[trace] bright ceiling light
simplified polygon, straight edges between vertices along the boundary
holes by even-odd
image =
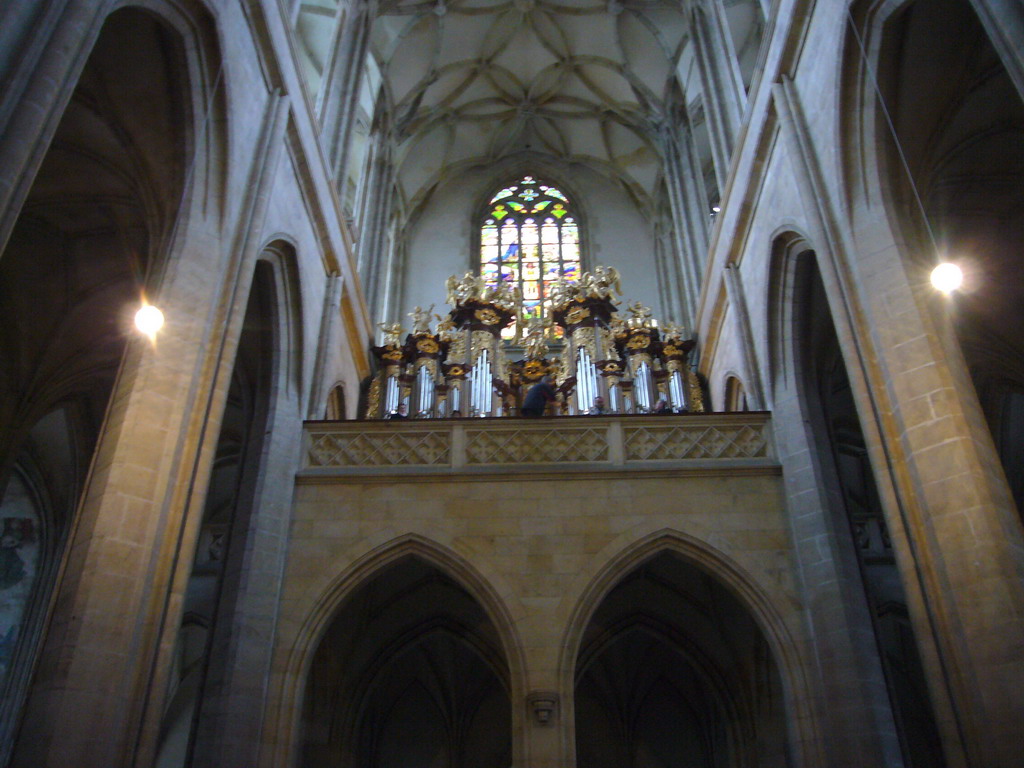
[[[963,274],[961,269],[955,264],[948,262],[944,262],[935,267],[931,273],[931,282],[934,288],[944,293],[948,294],[957,289],[962,285],[963,279]]]
[[[156,334],[162,327],[164,322],[164,317],[162,312],[154,306],[144,303],[135,316],[135,324],[138,330],[154,341]]]

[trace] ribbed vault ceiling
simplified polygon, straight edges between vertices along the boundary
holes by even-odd
[[[382,89],[376,121],[391,130],[401,213],[412,214],[426,202],[435,188],[468,167],[493,164],[514,157],[543,157],[559,163],[584,163],[625,186],[641,208],[652,214],[662,173],[656,139],[660,126],[679,124],[686,106],[699,135],[702,122],[700,89],[688,20],[694,0],[379,0],[370,46]],[[296,30],[301,60],[311,88],[318,89],[339,13],[338,0],[308,0],[299,7]],[[761,39],[762,19],[757,0],[724,0],[725,17],[744,81],[749,82]]]
[[[670,115],[677,121],[684,98],[674,76],[677,72],[690,101],[699,95],[685,7],[669,0],[506,0],[384,0],[370,46],[380,68],[395,144],[400,196],[408,213],[419,207],[439,184],[467,167],[492,163],[525,153],[538,153],[564,163],[584,163],[623,183],[643,209],[649,210],[662,172],[654,136]],[[731,5],[730,23],[741,43],[760,18],[753,3],[743,0]]]

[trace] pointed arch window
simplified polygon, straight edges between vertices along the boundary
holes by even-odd
[[[539,317],[546,309],[551,287],[561,276],[568,282],[578,282],[581,270],[580,230],[577,213],[568,197],[559,189],[530,175],[526,175],[496,192],[490,199],[483,215],[480,243],[480,272],[488,284],[493,285],[500,280],[518,286],[523,297],[523,314],[525,318]],[[514,325],[502,332],[505,338],[511,338],[516,334]]]

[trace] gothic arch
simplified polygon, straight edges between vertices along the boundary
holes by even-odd
[[[276,320],[275,327],[275,363],[281,368],[273,374],[274,388],[286,388],[292,396],[299,396],[304,390],[303,384],[304,342],[303,306],[296,248],[291,238],[277,235],[261,249],[257,264],[264,264],[271,270]]]
[[[734,597],[749,614],[764,636],[781,679],[788,732],[787,743],[797,764],[803,764],[807,751],[816,740],[817,728],[811,708],[811,695],[806,678],[807,660],[772,597],[731,557],[695,537],[673,529],[661,529],[647,534],[623,548],[615,550],[610,545],[602,552],[607,556],[582,572],[562,602],[572,606],[561,645],[563,650],[559,663],[563,691],[573,691],[583,637],[595,613],[615,587],[645,564],[666,553],[676,556],[689,566],[704,574]],[[568,742],[575,741],[575,712],[566,706]]]
[[[495,629],[508,671],[509,695],[513,702],[522,700],[526,690],[525,663],[512,609],[516,601],[513,591],[496,571],[469,561],[443,544],[415,533],[410,533],[377,544],[360,556],[329,582],[306,613],[290,645],[282,687],[276,729],[279,735],[273,765],[290,765],[297,757],[300,744],[302,710],[308,678],[314,655],[331,623],[352,595],[384,570],[406,558],[412,557],[443,573],[466,591],[481,608]],[[513,734],[518,733],[525,714],[515,705],[512,709]],[[522,753],[522,740],[513,737],[513,764],[517,764]]]

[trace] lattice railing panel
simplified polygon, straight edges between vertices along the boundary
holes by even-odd
[[[764,427],[745,424],[704,426],[699,424],[685,425],[675,425],[627,427],[624,431],[626,461],[668,461],[735,458],[768,458],[770,454],[767,435]]]
[[[450,461],[451,445],[451,433],[447,430],[402,432],[396,429],[388,432],[333,432],[312,434],[308,451],[308,467],[363,467],[448,465]]]
[[[466,463],[473,465],[500,464],[516,464],[607,461],[608,457],[608,447],[606,429],[578,428],[561,428],[546,430],[524,429],[505,429],[467,430]]]

